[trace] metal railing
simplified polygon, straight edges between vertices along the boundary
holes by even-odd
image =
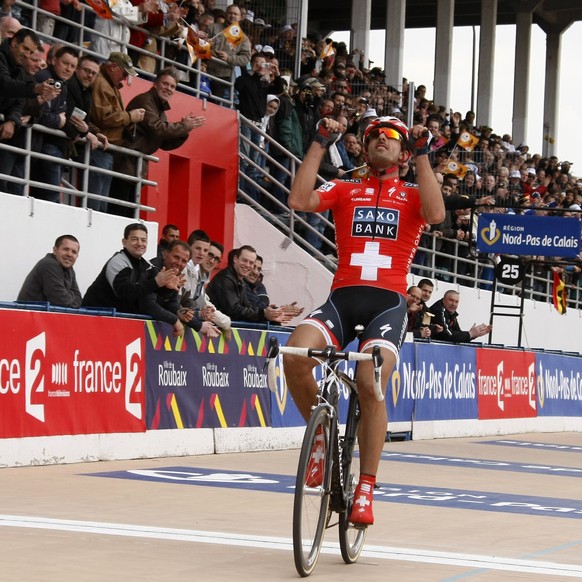
[[[134,209],[134,216],[138,219],[140,211],[153,212],[157,210],[153,207],[141,204],[141,192],[143,186],[157,186],[156,182],[142,178],[142,167],[144,161],[159,162],[157,157],[143,154],[134,150],[110,144],[107,150],[118,154],[136,158],[137,176],[132,176],[90,165],[90,144],[84,139],[77,140],[74,144],[84,146],[82,161],[78,161],[51,156],[32,149],[32,136],[34,132],[67,140],[68,138],[64,132],[36,124],[31,126],[21,128],[25,133],[23,148],[13,146],[4,142],[0,141],[0,155],[6,155],[2,152],[9,152],[23,158],[23,177],[0,173],[0,180],[9,183],[22,185],[22,196],[30,197],[30,189],[35,188],[50,191],[58,190],[62,197],[61,201],[86,208],[88,200],[94,200],[126,207]],[[108,197],[89,192],[88,187],[88,172],[116,177],[135,184],[135,202],[117,199],[113,196]],[[62,179],[59,186],[31,179],[31,167],[35,160],[42,160],[61,165],[70,172],[69,180]]]

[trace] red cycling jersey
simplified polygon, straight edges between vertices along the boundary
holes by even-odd
[[[331,289],[359,285],[365,285],[394,291],[406,295],[408,273],[426,223],[421,214],[421,203],[417,185],[403,182],[398,178],[381,181],[372,177],[340,179],[325,183],[317,191],[321,199],[316,211],[332,210],[336,229],[336,241],[338,253],[338,267]]]

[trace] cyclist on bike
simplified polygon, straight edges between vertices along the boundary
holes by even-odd
[[[445,212],[442,195],[427,156],[429,140],[427,128],[415,125],[410,131],[402,121],[393,117],[382,117],[371,123],[365,131],[363,139],[367,168],[326,183],[313,191],[319,166],[328,146],[338,138],[340,129],[336,121],[327,118],[320,121],[316,135],[296,176],[289,195],[289,206],[295,210],[317,212],[332,209],[336,230],[338,266],[327,302],[307,316],[292,333],[287,345],[320,349],[332,344],[342,349],[354,339],[356,325],[364,325],[359,351],[370,352],[375,345],[379,346],[383,357],[382,382],[384,387],[396,363],[407,325],[407,276],[425,224],[435,224],[444,220]],[[353,524],[373,525],[372,496],[387,429],[387,414],[385,402],[375,399],[372,362],[359,363],[356,376],[361,409],[359,440],[361,473],[349,519]],[[285,355],[285,376],[294,400],[305,419],[309,418],[317,390],[311,369],[316,364],[307,358]],[[398,168],[415,156],[417,185],[400,181]],[[322,480],[317,441],[309,468],[311,484]]]

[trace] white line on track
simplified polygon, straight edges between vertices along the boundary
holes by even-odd
[[[53,519],[24,516],[0,515],[0,527],[12,527],[87,533],[99,535],[107,535],[221,545],[242,546],[288,551],[292,551],[292,539],[286,538],[167,528],[99,522]],[[532,560],[515,559],[497,556],[488,556],[380,546],[366,546],[362,553],[362,557],[377,559],[393,560],[446,565],[459,567],[518,572],[555,576],[582,578],[582,566]],[[339,554],[339,545],[334,543],[323,543],[322,553],[331,554]]]

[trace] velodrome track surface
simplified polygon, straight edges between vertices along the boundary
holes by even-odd
[[[230,581],[297,579],[291,549],[291,513],[293,497],[289,492],[298,457],[298,450],[0,469],[0,578],[1,582],[209,580]],[[418,581],[549,581],[582,578],[582,433],[561,433],[387,443],[378,478],[382,487],[375,499],[376,526],[369,528],[365,551],[356,565],[344,566],[339,553],[336,527],[327,531],[325,549],[311,578],[315,580]]]

